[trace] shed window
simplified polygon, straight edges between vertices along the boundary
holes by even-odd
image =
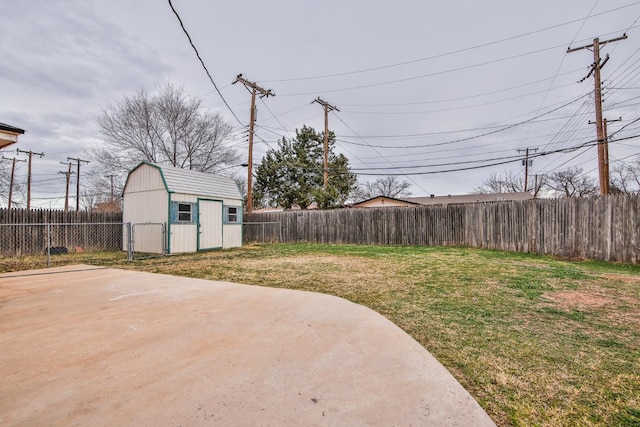
[[[172,202],[172,223],[191,223],[195,222],[195,204],[186,202]]]
[[[226,224],[237,224],[241,223],[241,208],[234,206],[224,206],[224,219]]]
[[[178,203],[178,222],[192,222],[192,205],[187,203]]]

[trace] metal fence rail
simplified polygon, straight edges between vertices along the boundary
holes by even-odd
[[[136,223],[131,225],[131,239],[129,245],[129,259],[140,259],[164,255],[166,252],[166,228],[164,223]]]

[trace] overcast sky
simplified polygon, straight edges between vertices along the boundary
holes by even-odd
[[[257,138],[253,159],[256,163],[283,135],[289,137],[304,125],[323,129],[323,108],[311,103],[318,95],[341,110],[330,114],[330,128],[338,135],[337,151],[345,154],[361,180],[371,180],[381,175],[401,174],[415,196],[470,193],[494,171],[524,173],[517,149],[536,148],[542,153],[565,149],[574,151],[547,155],[534,160],[530,175],[551,173],[575,165],[597,178],[596,147],[577,148],[595,139],[593,88],[593,78],[577,83],[588,74],[594,56],[588,49],[567,54],[567,48],[589,44],[598,36],[602,41],[628,34],[628,39],[603,46],[601,56],[611,55],[603,70],[605,118],[624,120],[609,125],[611,163],[634,160],[640,146],[640,122],[631,123],[640,117],[640,1],[623,0],[543,0],[527,2],[507,0],[429,2],[414,0],[375,2],[360,0],[290,1],[232,1],[172,0],[219,89],[242,125],[234,117],[207,78],[167,1],[157,0],[27,0],[3,0],[0,37],[0,121],[26,130],[17,147],[46,154],[33,160],[33,206],[60,206],[64,193],[63,164],[67,157],[86,157],[86,150],[101,143],[95,118],[101,110],[142,88],[150,90],[169,81],[202,100],[207,108],[222,115],[236,130],[232,143],[246,157],[247,145],[242,126],[248,124],[250,96],[240,85],[230,85],[239,72],[277,95],[258,102]],[[22,165],[19,179],[26,183],[26,168]]]

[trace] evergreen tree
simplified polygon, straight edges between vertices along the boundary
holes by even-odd
[[[329,132],[329,158],[329,184],[325,190],[324,185],[323,171],[324,165],[324,135],[309,127],[303,126],[302,130],[296,130],[296,137],[290,140],[284,137],[278,142],[278,148],[269,150],[256,169],[256,179],[253,190],[255,206],[268,207],[281,207],[289,209],[295,206],[306,209],[315,201],[320,209],[342,206],[355,186],[357,179],[356,175],[350,171],[347,158],[342,154],[335,154],[333,150],[335,146],[335,136],[333,132]]]

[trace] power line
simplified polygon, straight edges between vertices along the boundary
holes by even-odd
[[[493,64],[540,53],[559,48],[565,46],[563,44],[528,52],[478,63],[430,73],[400,79],[349,87],[335,89],[321,90],[322,93],[330,93],[348,91],[383,86],[410,81],[430,77],[446,74],[453,72],[461,71],[482,66]],[[280,95],[286,97],[308,95],[313,95],[319,91],[315,91],[313,92],[287,93]]]
[[[397,63],[351,71],[317,76],[312,76],[263,81],[266,83],[285,82],[319,79],[351,75],[392,68],[416,63],[445,57],[453,55],[510,41],[553,29],[558,28],[588,19],[590,17],[595,17],[604,15],[640,4],[640,2],[636,2],[604,11],[599,13],[536,30],[490,42],[480,44],[469,47],[417,59],[405,61]],[[630,28],[636,23],[634,22],[629,28]]]
[[[549,77],[546,78],[510,87],[477,94],[453,98],[444,99],[429,101],[412,102],[402,103],[367,104],[342,104],[343,106],[350,107],[367,107],[371,108],[380,107],[394,107],[399,106],[422,105],[434,104],[452,102],[481,97],[483,96],[492,95],[533,85],[550,80],[556,77]],[[584,68],[578,68],[558,75],[561,76],[570,75],[582,70]],[[559,86],[558,89],[565,86]]]
[[[355,135],[359,137],[362,141],[366,143],[366,142],[363,138],[359,136],[357,132],[350,127],[341,117],[336,114],[336,117]],[[407,178],[426,195],[427,191],[414,180],[410,177]],[[372,149],[382,157],[382,155],[375,147],[371,146]],[[391,161],[387,159],[388,163],[393,166],[396,166]],[[378,169],[376,168],[376,170],[380,170]]]
[[[550,114],[572,104],[586,95],[583,95],[569,102],[546,112],[525,120],[505,126],[495,130],[472,136],[453,140],[429,144],[424,144],[401,147],[404,148],[420,148],[447,145],[467,141],[491,135],[508,130],[509,130]],[[369,144],[370,147],[385,148],[382,146],[374,146]]]
[[[416,111],[388,112],[378,112],[362,111],[344,110],[345,113],[354,114],[379,115],[395,115],[424,114],[429,114],[454,111],[458,111],[460,110],[481,107],[524,98],[542,93],[548,93],[549,89],[546,89],[502,99],[475,104],[441,109],[436,110]],[[571,83],[555,87],[550,90],[559,89],[575,85],[573,82]]]
[[[205,64],[192,40],[181,19],[178,13],[174,7],[171,0],[167,0],[172,10],[179,22],[182,29],[201,64],[207,75],[209,79],[218,93],[220,97],[226,106],[238,123],[242,126],[245,126],[236,115],[229,105],[224,97],[218,88]]]
[[[510,159],[492,163],[492,164],[472,166],[462,168],[443,170],[400,173],[386,173],[382,174],[378,173],[364,173],[360,172],[359,175],[370,176],[388,175],[393,176],[407,176],[427,175],[445,173],[458,172],[470,170],[480,169],[507,164],[521,160],[521,156],[517,159]],[[596,146],[599,142],[593,140],[578,146],[543,152],[529,156],[532,157],[538,157],[561,153],[566,153],[578,150],[582,148]],[[636,134],[619,140],[633,139],[639,137],[640,137],[640,134]],[[416,166],[413,168],[422,167],[420,166]]]

